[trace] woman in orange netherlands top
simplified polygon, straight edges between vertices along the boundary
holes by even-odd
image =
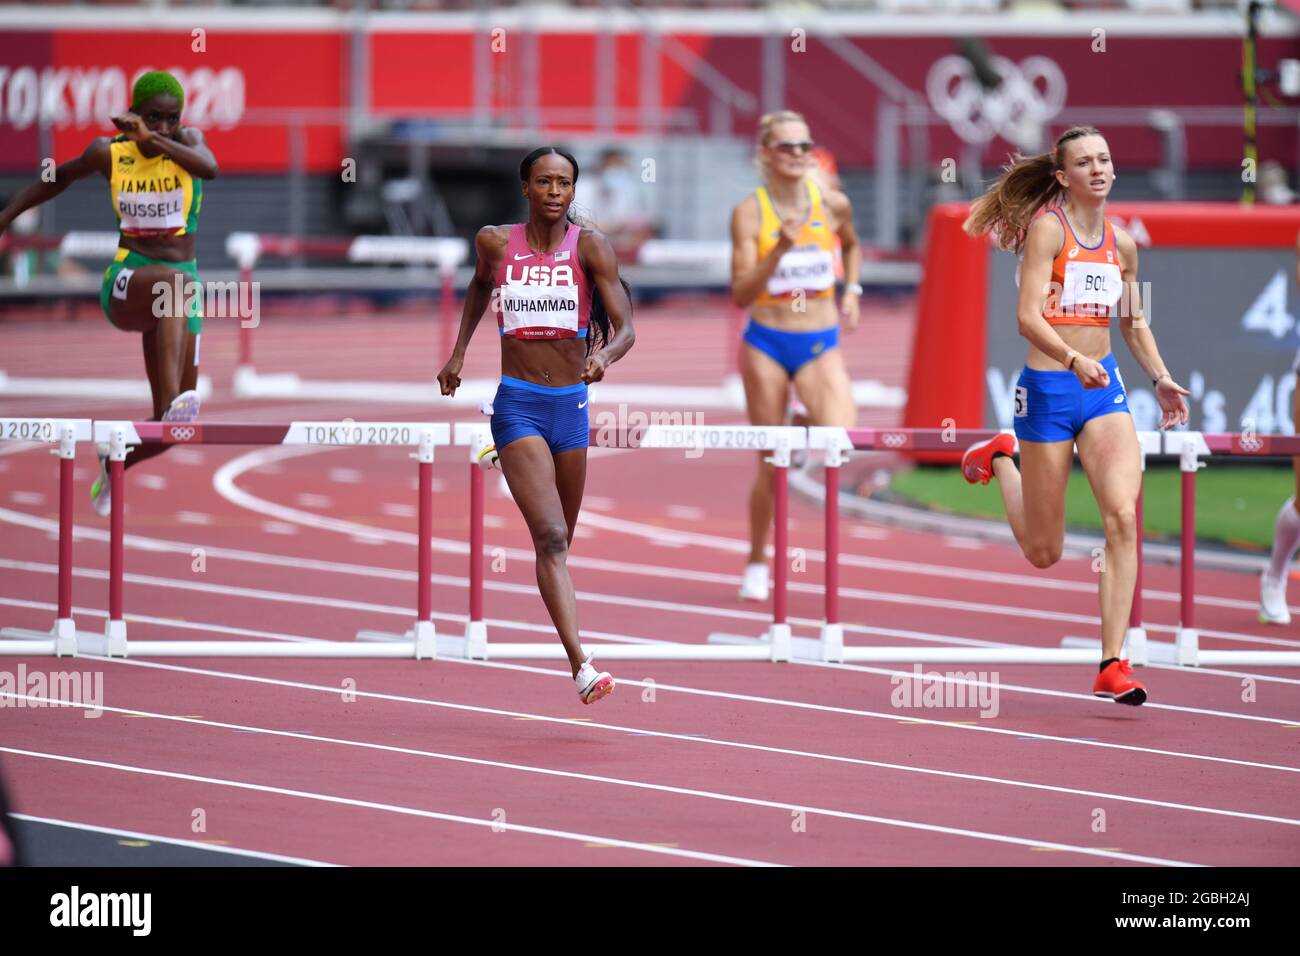
[[[1015,160],[986,194],[974,202],[964,228],[971,235],[993,234],[1001,246],[1023,254],[1019,279],[1018,315],[1020,334],[1029,340],[1028,357],[1016,387],[1014,421],[1022,460],[1018,471],[1012,458],[1016,444],[1008,434],[971,447],[962,460],[963,475],[971,484],[997,478],[1011,528],[1026,557],[1035,567],[1048,568],[1061,558],[1064,539],[1064,505],[1075,445],[1097,502],[1106,534],[1105,563],[1099,580],[1102,627],[1102,661],[1093,694],[1127,704],[1141,704],[1148,694],[1121,656],[1137,571],[1135,509],[1141,478],[1138,440],[1110,343],[1110,316],[1118,311],[1120,331],[1135,360],[1150,375],[1162,412],[1161,429],[1188,421],[1187,391],[1175,383],[1160,357],[1154,337],[1143,317],[1137,290],[1138,257],[1134,239],[1105,219],[1104,207],[1115,176],[1107,140],[1093,127],[1074,127],[1063,134],[1049,153]]]
[[[857,422],[850,380],[838,343],[841,319],[852,331],[858,323],[860,254],[849,201],[841,191],[822,191],[810,173],[812,142],[807,124],[798,113],[783,111],[762,116],[758,138],[758,154],[765,184],[734,208],[731,225],[733,251],[731,284],[734,303],[750,309],[750,320],[742,337],[740,364],[750,421],[756,425],[778,425],[784,422],[791,383],[807,411],[808,424],[851,427]],[[750,495],[751,549],[740,593],[742,599],[766,601],[770,585],[765,552],[768,530],[773,520],[772,466],[760,459],[759,472]],[[836,308],[834,250],[837,236],[842,244],[846,285],[840,305]]]

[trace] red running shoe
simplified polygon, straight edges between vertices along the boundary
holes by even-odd
[[[1093,690],[1094,696],[1111,699],[1118,703],[1133,705],[1141,705],[1147,698],[1146,686],[1132,678],[1133,670],[1128,659],[1124,659],[1112,662],[1098,674]]]
[[[971,484],[987,484],[993,476],[992,462],[994,453],[1000,452],[1009,456],[1013,455],[1015,448],[1015,440],[1013,435],[1001,433],[989,441],[975,444],[968,448],[963,457],[961,466],[963,477]]]

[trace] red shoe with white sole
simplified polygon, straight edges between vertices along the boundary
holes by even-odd
[[[1009,434],[1001,433],[994,438],[986,442],[977,443],[968,448],[963,457],[961,467],[963,477],[971,484],[987,484],[993,476],[993,455],[998,452],[1011,456],[1015,450],[1015,437]]]
[[[1133,705],[1141,705],[1147,698],[1146,686],[1132,678],[1133,670],[1128,659],[1112,661],[1112,662],[1098,674],[1093,690],[1094,696],[1111,699],[1118,703]]]

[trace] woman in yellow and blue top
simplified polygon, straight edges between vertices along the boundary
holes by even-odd
[[[22,212],[56,197],[72,183],[96,173],[108,178],[113,207],[119,222],[119,249],[101,284],[100,302],[109,321],[120,330],[142,333],[145,363],[152,394],[154,420],[193,421],[199,413],[199,397],[196,390],[202,313],[195,254],[195,237],[205,181],[217,177],[217,164],[200,131],[180,124],[185,92],[172,74],[156,70],[141,75],[133,87],[130,111],[111,119],[122,135],[96,138],[80,156],[58,167],[53,182],[38,181],[21,190],[0,214],[0,234]],[[100,447],[101,473],[92,488],[92,499],[99,515],[110,512],[105,448]],[[169,446],[154,443],[132,450],[125,463],[128,468],[166,450]]]
[[[838,344],[841,319],[851,332],[858,323],[860,251],[849,201],[841,191],[821,191],[812,172],[814,143],[802,115],[782,110],[761,117],[757,149],[765,184],[735,207],[732,216],[732,297],[737,306],[750,309],[750,319],[742,337],[740,364],[750,421],[756,425],[781,425],[785,420],[790,384],[806,408],[808,424],[852,428],[857,420],[849,376]],[[751,549],[740,592],[741,599],[762,601],[768,598],[769,580],[765,549],[773,514],[772,467],[760,458],[759,472],[750,494]],[[838,309],[835,298],[837,237],[841,246],[845,289]]]

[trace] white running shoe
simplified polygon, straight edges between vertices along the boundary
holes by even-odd
[[[591,663],[595,654],[589,654],[580,667],[575,679],[578,695],[584,704],[591,704],[611,694],[615,688],[615,683],[611,675],[607,672],[597,672]]]
[[[176,397],[163,415],[161,420],[165,422],[194,422],[198,417],[202,401],[197,391],[193,390],[187,390]]]
[[[111,512],[110,479],[109,472],[109,445],[105,443],[97,443],[96,450],[99,460],[99,474],[91,488],[92,505],[97,515],[101,517],[108,517]]]
[[[743,579],[739,594],[741,600],[761,602],[767,601],[769,596],[769,583],[768,568],[766,563],[751,563],[746,565]]]
[[[1261,592],[1259,618],[1260,623],[1285,625],[1290,623],[1291,617],[1286,598],[1286,578],[1276,579],[1271,577],[1266,569],[1261,575]]]

